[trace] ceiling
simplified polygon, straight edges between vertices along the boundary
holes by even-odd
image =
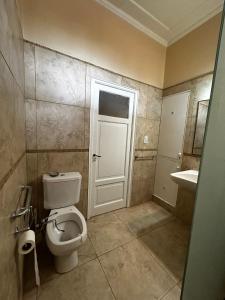
[[[223,9],[223,0],[96,0],[97,2],[125,20],[135,27],[162,44],[167,46],[173,43],[217,14]]]

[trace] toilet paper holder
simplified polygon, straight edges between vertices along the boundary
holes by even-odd
[[[19,228],[19,226],[17,225],[15,230],[15,234],[21,233],[26,231],[29,230],[30,230],[30,218],[32,215],[32,207],[31,203],[32,199],[32,187],[30,186],[21,186],[19,198],[17,206],[18,206],[16,210],[11,214],[10,218],[13,219],[24,217],[24,224],[23,228]],[[24,193],[25,191],[25,195],[24,200],[22,206],[20,206],[21,204],[21,199]]]

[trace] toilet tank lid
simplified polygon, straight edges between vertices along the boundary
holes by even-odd
[[[66,172],[68,173],[61,172],[63,173],[59,173],[57,176],[53,177],[48,174],[44,174],[43,177],[43,182],[58,182],[67,181],[78,180],[76,179],[81,180],[82,178],[81,174],[78,172]]]

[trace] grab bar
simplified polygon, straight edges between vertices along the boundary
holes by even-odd
[[[25,189],[26,193],[24,203],[25,206],[21,207],[15,211],[11,214],[11,218],[15,218],[23,216],[29,213],[32,207],[30,205],[31,202],[32,188],[31,186],[23,186],[21,187],[21,191],[22,193]]]
[[[144,156],[146,157],[135,156],[135,160],[137,161],[141,161],[154,160],[155,156]]]
[[[18,226],[16,226],[15,234],[20,233],[26,231],[30,229],[30,216],[32,213],[32,208],[31,204],[32,196],[32,187],[30,186],[21,186],[21,190],[18,203],[18,206],[20,206],[20,203],[21,197],[24,191],[25,191],[25,196],[23,204],[23,206],[18,208],[12,213],[10,217],[11,219],[15,219],[20,217],[24,217],[24,222],[25,226],[21,229],[20,230]]]

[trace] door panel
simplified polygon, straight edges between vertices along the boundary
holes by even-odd
[[[122,201],[124,197],[124,182],[118,182],[118,183],[106,185],[102,185],[97,187],[96,190],[97,193],[96,198],[96,203],[97,205],[101,204],[108,203],[111,201]]]
[[[120,176],[125,176],[126,152],[127,142],[128,124],[124,124],[113,122],[98,121],[99,150],[98,153],[102,156],[101,159],[97,160],[98,167],[97,168],[98,172],[97,173],[96,180],[100,179],[116,177]]]
[[[159,141],[156,171],[154,191],[154,195],[158,197],[172,206],[176,206],[178,186],[171,180],[170,175],[172,173],[178,171],[181,166],[183,149],[183,145],[185,129],[189,99],[189,92],[185,92],[169,96],[163,99],[162,111],[162,115],[161,119]]]
[[[177,184],[176,184],[171,180],[170,175],[172,173],[177,171],[177,161],[173,159],[171,159],[164,157],[158,157],[156,169],[155,191],[155,193],[158,197],[171,205],[175,206],[178,188]]]
[[[90,168],[90,173],[91,187],[89,191],[89,205],[90,209],[89,216],[100,214],[127,206],[127,202],[129,171],[131,147],[131,139],[133,119],[133,112],[135,92],[125,88],[112,86],[102,82],[95,81],[92,90],[91,115],[91,121],[92,127],[91,131]]]
[[[166,97],[163,100],[163,105],[161,121],[160,130],[159,144],[158,149],[158,153],[159,155],[177,159],[177,155],[182,152],[183,148],[184,129],[185,129],[187,111],[188,99],[189,94],[178,94]]]

